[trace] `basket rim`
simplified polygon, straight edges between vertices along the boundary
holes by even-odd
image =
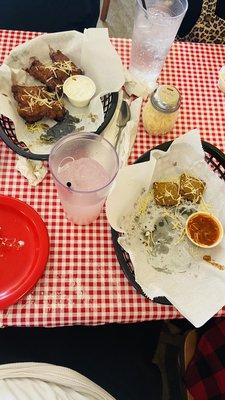
[[[33,160],[48,161],[49,155],[50,154],[39,154],[33,153],[29,150],[26,150],[21,147],[17,146],[5,132],[0,121],[0,137],[7,146],[8,147],[15,153],[25,158]],[[103,123],[100,126],[94,133],[99,134],[104,130],[111,120],[115,112],[118,102],[119,93],[117,92],[107,93],[103,98],[110,95],[112,96],[111,104],[109,108],[106,113]]]
[[[147,295],[143,291],[139,284],[135,281],[135,275],[131,271],[125,259],[124,254],[130,259],[129,254],[122,248],[118,242],[118,237],[119,239],[120,234],[111,227],[112,240],[115,252],[117,258],[121,268],[124,274],[130,283],[138,293],[148,299]],[[209,154],[213,157],[217,159],[221,165],[225,168],[225,154],[219,149],[210,143],[206,141],[202,140],[202,146],[204,151]],[[144,162],[150,160],[150,155],[153,150],[157,150],[167,151],[174,140],[170,140],[172,141],[165,142],[156,146],[142,154],[134,163],[135,164]],[[171,305],[171,302],[166,299],[168,298],[161,296],[153,298],[153,302],[164,305]]]

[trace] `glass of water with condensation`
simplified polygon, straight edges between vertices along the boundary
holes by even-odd
[[[168,52],[173,42],[188,7],[188,3],[187,0],[136,0],[136,11],[133,32],[130,71],[139,81],[150,85],[156,81],[159,75]]]

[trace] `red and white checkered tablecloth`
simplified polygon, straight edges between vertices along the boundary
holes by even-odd
[[[50,175],[36,188],[29,187],[26,180],[15,169],[15,155],[1,142],[0,147],[0,193],[16,197],[26,202],[36,209],[47,225],[51,243],[49,259],[44,275],[30,293],[14,305],[0,312],[0,324],[4,326],[50,326],[80,324],[101,324],[111,322],[131,322],[156,319],[169,319],[182,317],[173,306],[164,306],[156,304],[137,294],[125,277],[116,258],[111,238],[110,228],[103,210],[98,221],[90,226],[78,227],[73,225],[65,219]],[[132,162],[144,152],[163,141],[172,139],[190,129],[198,127],[203,138],[225,151],[225,96],[217,87],[219,69],[225,64],[225,47],[221,45],[175,43],[170,51],[160,78],[160,82],[175,85],[182,93],[182,104],[181,115],[173,133],[163,138],[150,137],[144,132],[142,122],[140,124],[136,142],[130,161]],[[13,47],[38,35],[38,33],[1,30],[0,35],[0,56],[2,61]],[[126,67],[129,63],[131,41],[126,39],[111,39]],[[225,315],[225,309],[218,314]]]

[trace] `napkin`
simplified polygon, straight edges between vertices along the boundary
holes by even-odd
[[[159,296],[164,296],[196,327],[201,326],[225,305],[225,270],[217,269],[203,260],[203,255],[209,255],[220,264],[225,265],[225,237],[217,247],[210,249],[201,249],[194,246],[192,251],[188,253],[182,241],[174,247],[170,273],[153,268],[154,257],[150,255],[143,249],[143,245],[134,234],[129,236],[126,230],[126,218],[128,221],[135,207],[135,203],[144,191],[148,191],[154,181],[161,180],[169,180],[174,176],[178,176],[184,172],[198,177],[206,182],[206,190],[204,195],[205,203],[210,205],[213,214],[219,218],[225,228],[225,211],[224,207],[225,189],[225,184],[216,173],[212,171],[204,159],[204,155],[198,130],[193,130],[175,140],[166,153],[155,149],[152,153],[150,161],[125,167],[120,170],[114,186],[106,202],[107,217],[111,226],[123,234],[119,240],[120,244],[129,254],[134,267],[135,279],[150,299]],[[188,239],[184,239],[188,246]]]
[[[16,168],[21,174],[23,176],[28,179],[28,183],[32,186],[37,186],[44,178],[47,172],[47,170],[42,161],[30,160],[20,156],[17,156],[16,163]]]
[[[121,132],[119,140],[116,146],[116,150],[119,158],[120,164],[120,168],[126,165],[135,141],[136,137],[137,131],[140,115],[142,102],[142,98],[140,97],[130,103],[130,111],[131,115],[130,120]],[[106,139],[114,146],[116,142],[119,129],[117,125],[118,116],[123,99],[123,94],[120,90],[117,108],[114,116],[109,126],[105,129],[102,136]]]

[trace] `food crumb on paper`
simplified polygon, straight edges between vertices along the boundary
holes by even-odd
[[[204,255],[203,258],[203,260],[209,263],[216,268],[220,270],[224,270],[225,268],[225,266],[219,263],[212,259],[212,257],[208,255]]]

